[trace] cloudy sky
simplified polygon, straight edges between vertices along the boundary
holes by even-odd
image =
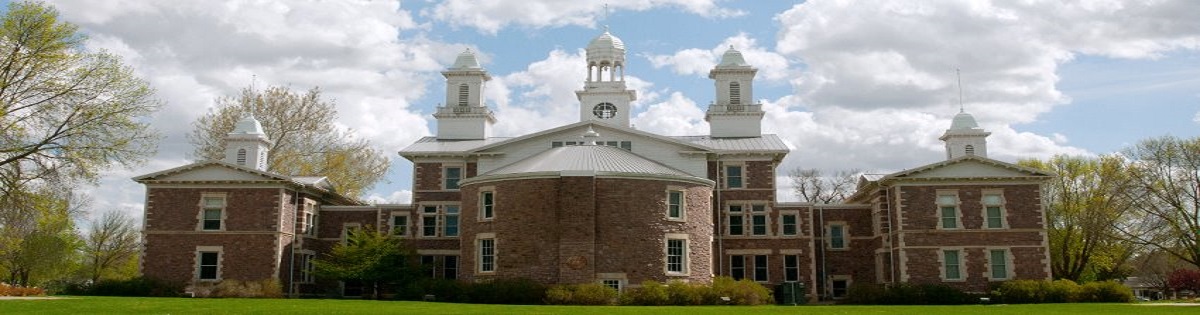
[[[956,69],[961,71],[963,106],[990,132],[990,157],[1008,161],[1059,154],[1100,154],[1114,152],[1140,139],[1165,135],[1195,137],[1200,131],[1200,2],[1187,0],[1134,1],[879,1],[826,1],[610,0],[584,1],[512,0],[440,1],[264,0],[245,1],[51,0],[67,21],[78,24],[89,37],[88,46],[118,54],[154,87],[166,106],[150,121],[166,136],[154,158],[141,168],[112,170],[97,187],[89,188],[98,211],[121,210],[140,216],[145,190],[129,178],[191,162],[185,137],[193,120],[214,106],[214,99],[250,85],[285,85],[301,91],[318,85],[338,105],[341,126],[371,140],[396,160],[386,183],[379,184],[369,197],[379,202],[407,202],[411,194],[411,165],[394,152],[437,129],[431,114],[445,93],[440,72],[466,47],[480,53],[483,65],[494,78],[487,87],[488,104],[496,111],[498,136],[519,135],[578,120],[574,90],[581,88],[585,73],[583,47],[606,26],[628,46],[627,81],[639,94],[632,123],[639,129],[670,135],[707,134],[703,113],[714,94],[707,72],[727,46],[737,47],[759,71],[754,91],[765,107],[764,132],[778,134],[794,148],[779,171],[797,167],[888,172],[937,161],[944,155],[939,137],[959,109]]]

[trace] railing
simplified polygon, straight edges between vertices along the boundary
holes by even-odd
[[[758,112],[762,110],[761,104],[747,104],[725,105],[710,104],[708,111],[711,112]]]
[[[489,114],[492,112],[486,107],[464,106],[438,106],[436,114],[480,114],[484,115]]]

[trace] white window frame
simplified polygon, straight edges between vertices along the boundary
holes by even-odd
[[[746,234],[746,226],[747,226],[745,218],[747,212],[749,212],[743,204],[731,202],[725,206],[726,220],[725,235],[730,236],[741,236]],[[738,222],[737,226],[741,230],[736,233],[733,230],[734,224],[732,224],[734,218],[737,218]],[[737,211],[734,210],[736,206]]]
[[[686,234],[667,234],[664,238],[664,270],[667,276],[686,276],[690,274],[689,250],[690,242],[690,235]],[[671,262],[672,255],[680,257],[679,270],[672,270],[672,265],[676,265]],[[672,245],[673,242],[678,242],[681,252],[677,255],[671,253]]]
[[[686,221],[687,204],[686,199],[686,191],[683,187],[669,186],[666,191],[666,205],[667,205],[665,213],[667,219],[673,221]],[[672,194],[677,194],[680,196],[677,204],[672,204]],[[672,207],[676,207],[678,211],[678,216],[672,216]]]
[[[498,268],[498,248],[495,235],[494,233],[481,233],[476,235],[476,271],[481,274],[494,274]],[[485,251],[485,243],[490,243],[490,252]],[[490,268],[485,263],[485,257],[490,257]]]
[[[728,163],[723,165],[721,170],[722,178],[721,185],[726,189],[742,189],[747,188],[746,164],[742,163]],[[740,174],[736,177],[739,178],[739,185],[736,186],[730,185],[730,177],[729,172],[730,168],[738,168]]]
[[[948,282],[961,282],[965,281],[967,272],[965,263],[966,259],[966,251],[961,248],[943,248],[938,251],[940,276],[943,281]],[[957,260],[954,265],[957,266],[957,278],[950,277],[949,270],[950,265],[947,258],[949,253],[954,252]]]
[[[771,226],[773,221],[770,214],[772,210],[768,201],[752,201],[732,200],[727,202],[724,208],[725,223],[724,232],[726,236],[753,237],[768,237],[772,236]],[[740,222],[741,233],[734,233],[733,229],[735,218]],[[761,227],[764,233],[762,234],[756,234],[755,227]],[[755,218],[762,218],[763,224],[759,225],[754,222]],[[761,210],[755,211],[756,207]],[[733,210],[738,208],[738,212]]]
[[[1014,260],[1010,248],[987,248],[987,266],[986,271],[987,278],[991,281],[1004,281],[1013,279],[1013,264]],[[997,265],[1003,268],[1004,277],[995,277],[994,271],[995,272]],[[998,265],[994,256],[997,252],[1002,253],[1004,256]]]
[[[850,249],[850,236],[848,224],[843,221],[831,221],[826,224],[825,230],[826,248],[830,250],[844,251]],[[842,243],[840,247],[834,246],[834,235],[833,231],[835,226],[840,227],[841,232],[838,238],[840,238]]]
[[[982,211],[981,215],[983,219],[982,227],[985,229],[1005,229],[1009,227],[1007,220],[1006,198],[1004,198],[1003,190],[984,190],[981,195],[980,202],[982,206]],[[999,226],[991,226],[990,222],[991,218],[988,212],[990,207],[997,207],[999,211]],[[988,200],[990,196],[994,196],[999,200],[996,202],[989,202]]]
[[[398,237],[406,237],[410,236],[412,223],[411,216],[407,213],[392,213],[391,217],[389,221],[390,229],[390,235]],[[396,223],[396,219],[402,217],[403,217],[405,222],[403,226],[398,227]]]
[[[340,242],[345,245],[349,239],[351,231],[362,229],[362,224],[355,222],[353,223],[343,223],[340,235]]]
[[[600,284],[613,289],[617,291],[618,293],[623,292],[625,279],[610,279],[606,278],[604,279],[599,279]]]
[[[461,181],[465,178],[466,168],[463,164],[443,164],[441,170],[441,188],[444,190],[461,190]],[[449,169],[459,169],[458,178],[454,179],[455,183],[454,187],[450,187],[449,182],[451,178],[449,176]]]
[[[480,189],[479,194],[478,221],[489,221],[494,220],[495,216],[496,196],[494,189]],[[490,204],[489,202],[485,196],[490,195]]]
[[[307,208],[302,212],[302,219],[303,235],[313,236],[317,236],[317,213],[314,211]]]
[[[753,259],[753,281],[761,283],[766,283],[770,282],[769,269],[770,271],[769,255],[752,255]],[[760,269],[759,263],[762,262],[762,266]]]
[[[221,192],[203,192],[198,204],[199,210],[198,217],[197,231],[205,231],[209,232],[218,231],[226,231],[227,226],[228,202],[228,198],[227,193]],[[206,201],[210,198],[215,198],[221,201],[220,209],[217,209],[220,213],[219,225],[217,229],[206,229],[205,224],[207,219],[205,215],[208,210],[216,208],[211,208],[206,205]]]
[[[194,254],[194,280],[198,282],[217,282],[222,280],[223,262],[225,256],[223,252],[223,246],[196,246]],[[207,265],[203,264],[203,255],[206,253],[215,253],[217,256],[217,260],[215,265]],[[202,276],[204,267],[211,266],[215,267],[215,278],[203,278]]]
[[[788,210],[786,211],[779,211],[778,232],[778,236],[789,237],[796,237],[801,234],[800,227],[801,228],[799,210]],[[793,230],[791,234],[786,233],[786,227],[787,225],[784,218],[787,216],[791,216],[793,220]]]
[[[936,225],[938,230],[958,230],[963,229],[961,200],[957,190],[937,190],[935,196],[935,217],[937,218]],[[945,224],[946,217],[944,215],[944,207],[954,207],[954,216],[955,227],[946,227]],[[943,201],[943,197],[953,197],[954,201],[953,204]]]
[[[786,254],[782,256],[783,260],[784,282],[799,282],[800,278],[800,271],[799,267],[800,261],[800,254]],[[796,276],[793,278],[788,276],[793,273]],[[793,263],[789,267],[789,259]]]
[[[315,283],[315,274],[314,276],[315,266],[312,261],[315,260],[316,256],[315,252],[311,250],[301,250],[297,252],[300,257],[299,268],[299,275],[297,283],[304,284],[308,284]]]
[[[422,204],[417,207],[418,215],[420,219],[417,225],[421,231],[420,234],[413,233],[422,238],[456,238],[461,236],[462,228],[462,209],[460,203],[452,202],[447,203],[430,203]],[[426,234],[426,230],[429,226],[426,221],[426,218],[434,218],[434,231],[433,235]],[[454,235],[446,235],[450,226],[448,217],[453,217],[455,220],[455,228]],[[428,208],[434,208],[435,212],[426,212]],[[453,214],[449,209],[454,209]]]

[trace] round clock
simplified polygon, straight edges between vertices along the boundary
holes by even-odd
[[[615,117],[617,110],[616,106],[612,104],[607,102],[603,102],[598,104],[594,106],[593,111],[594,116],[601,119],[607,119]]]

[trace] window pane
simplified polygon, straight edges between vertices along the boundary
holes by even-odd
[[[739,215],[734,216],[729,216],[729,231],[730,235],[743,235],[743,217]]]
[[[745,261],[744,256],[740,255],[731,255],[730,258],[730,267],[731,277],[736,280],[740,280],[745,278]]]
[[[461,178],[461,168],[455,167],[449,167],[445,169],[445,189],[458,189],[459,187],[458,183]]]
[[[684,240],[671,239],[667,241],[667,271],[672,272],[684,272]]]
[[[202,252],[201,255],[200,264],[203,265],[213,266],[217,265],[219,256],[218,252]]]
[[[437,218],[433,216],[426,216],[422,218],[422,236],[436,236],[437,232]]]
[[[727,187],[734,188],[738,188],[742,187],[742,170],[741,166],[730,166],[726,168],[726,181]]]
[[[992,278],[998,279],[1002,279],[1007,278],[1007,265],[1006,252],[1003,250],[993,250],[990,252],[991,256],[990,258]]]
[[[494,240],[490,239],[479,239],[480,261],[480,271],[495,271]]]
[[[223,207],[224,205],[224,198],[218,197],[205,197],[204,200],[204,205],[206,208],[213,207]]]
[[[989,228],[1001,228],[1003,224],[1002,216],[1002,212],[1000,207],[993,206],[989,206],[987,209],[987,223]]]
[[[742,210],[742,206],[740,205],[730,205],[729,208],[729,212],[741,212]]]
[[[668,194],[668,216],[672,218],[682,218],[682,211],[681,207],[682,199],[682,192],[678,191],[670,191]]]
[[[449,255],[451,256],[443,256],[443,278],[448,279],[457,279],[458,260],[458,256]]]
[[[782,233],[785,235],[796,235],[797,231],[796,230],[796,215],[783,215],[782,218],[783,229]]]
[[[961,278],[959,266],[959,252],[955,250],[948,250],[943,252],[945,274],[945,279],[957,279]]]
[[[443,236],[449,237],[453,237],[458,236],[458,215],[446,215],[445,218],[446,222]]]
[[[798,255],[785,255],[784,258],[785,281],[790,281],[792,282],[799,281],[798,270]]]
[[[217,209],[219,210],[205,210],[204,213],[204,219],[207,220],[220,220],[222,211],[222,210]]]
[[[942,228],[957,228],[957,211],[956,207],[941,207]]]
[[[459,213],[459,206],[455,205],[449,205],[445,206],[445,212],[448,214],[455,214]]]
[[[942,195],[938,196],[938,202],[936,202],[940,205],[957,205],[957,196],[953,195]]]
[[[754,258],[755,269],[754,280],[762,282],[768,281],[768,255],[755,255]]]
[[[999,205],[1003,202],[1000,195],[985,195],[983,199],[983,203],[987,205]]]
[[[753,225],[753,235],[767,235],[766,219],[766,215],[752,215]]]
[[[423,212],[426,213],[436,213],[438,210],[439,209],[435,206],[427,206],[423,207]]]
[[[830,225],[830,248],[840,249],[845,247],[844,232],[844,227],[840,225]]]

